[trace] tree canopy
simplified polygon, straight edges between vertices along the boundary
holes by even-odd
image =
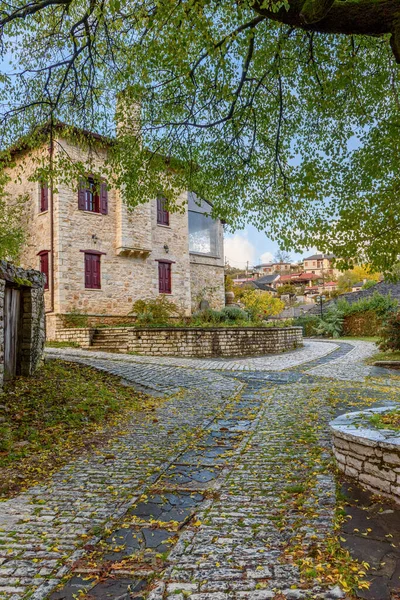
[[[0,142],[3,149],[40,124],[60,120],[83,130],[93,130],[106,136],[115,136],[114,112],[120,126],[120,137],[109,146],[109,173],[113,184],[123,187],[127,202],[133,206],[162,191],[173,210],[177,189],[189,188],[213,203],[213,215],[224,219],[232,229],[253,222],[289,252],[316,245],[321,252],[334,252],[347,268],[357,256],[379,271],[389,271],[400,253],[399,156],[400,102],[399,97],[399,13],[398,0],[108,0],[15,0],[0,3],[0,27],[4,70],[0,92]],[[72,179],[84,165],[68,166],[67,155],[53,167]],[[116,95],[122,99],[116,111]],[[78,136],[76,128],[69,135]],[[92,143],[86,135],[83,142]]]

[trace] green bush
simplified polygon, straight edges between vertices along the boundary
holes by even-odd
[[[303,333],[304,337],[311,337],[317,334],[317,329],[320,319],[315,315],[305,315],[298,317],[294,320],[293,324],[296,326],[301,326],[303,329]]]
[[[395,351],[400,349],[400,312],[391,314],[381,331],[381,340],[379,346],[383,351],[390,350]]]
[[[77,309],[73,309],[67,314],[63,315],[63,323],[64,327],[71,328],[87,328],[89,323],[88,319],[88,315],[82,313]]]
[[[316,330],[318,334],[323,336],[337,338],[341,336],[343,332],[343,328],[344,316],[343,312],[335,305],[333,305],[324,312],[323,318],[320,318]]]
[[[266,320],[265,320],[261,323],[263,327],[276,327],[280,328],[284,327],[288,327],[292,326],[296,324],[294,320],[295,319],[289,318],[286,319]]]
[[[194,313],[191,320],[190,325],[195,326],[212,325],[216,325],[226,320],[225,316],[222,312],[218,311],[208,308]]]
[[[375,291],[371,297],[363,298],[351,304],[345,299],[341,299],[339,298],[336,304],[337,308],[342,312],[344,316],[370,311],[372,311],[376,313],[378,317],[385,318],[397,308],[398,304],[397,300],[393,299],[390,294],[388,295],[383,295]]]
[[[161,295],[156,298],[138,300],[133,304],[132,313],[136,314],[138,325],[163,326],[168,326],[172,317],[182,317],[181,312],[177,305],[171,301],[164,295]]]
[[[230,306],[225,306],[221,311],[221,312],[224,316],[226,320],[233,321],[245,321],[249,320],[248,313],[238,307]]]

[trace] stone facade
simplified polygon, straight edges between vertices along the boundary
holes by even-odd
[[[341,416],[331,423],[333,450],[339,469],[347,476],[355,480],[362,486],[377,494],[383,495],[400,504],[400,433],[387,429],[375,429],[367,418],[376,413],[386,412],[391,409],[386,407],[359,412],[349,413]]]
[[[5,367],[7,359],[6,353],[5,326],[5,300],[8,289],[18,290],[21,298],[20,308],[15,316],[17,320],[16,324],[17,338],[15,343],[17,356],[16,369],[17,374],[28,376],[32,375],[42,360],[45,336],[44,285],[44,278],[42,274],[33,270],[24,270],[4,261],[0,261],[0,390],[3,384]]]
[[[74,342],[83,347],[91,346],[99,350],[107,350],[117,352],[130,352],[150,356],[218,357],[253,356],[282,352],[302,346],[302,327],[268,328],[152,328],[127,328],[94,329],[60,329],[55,333],[58,341]]]
[[[157,223],[156,198],[131,210],[128,209],[120,192],[115,189],[108,189],[108,214],[78,209],[78,181],[75,187],[62,181],[55,182],[53,198],[49,203],[49,210],[40,213],[40,184],[30,181],[43,151],[31,153],[20,152],[15,159],[15,166],[9,171],[11,178],[8,188],[11,203],[21,196],[26,196],[23,219],[27,242],[21,252],[20,261],[25,268],[38,268],[40,261],[39,252],[49,251],[49,290],[45,292],[48,338],[53,340],[60,322],[59,315],[75,312],[98,318],[121,317],[128,315],[135,300],[159,296],[158,261],[169,261],[171,265],[172,289],[168,297],[188,315],[198,307],[197,297],[206,298],[214,308],[223,308],[224,299],[223,225],[216,221],[216,248],[209,254],[189,251],[189,193],[183,191],[178,199],[183,211],[171,213],[168,227]],[[106,177],[107,148],[102,147],[95,153],[75,145],[60,136],[55,145],[55,152],[68,156],[72,162],[85,164],[97,175]],[[85,287],[84,250],[101,253],[101,289],[89,289]]]

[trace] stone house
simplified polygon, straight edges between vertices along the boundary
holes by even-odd
[[[329,279],[336,278],[341,274],[334,266],[334,260],[336,257],[332,254],[329,255],[325,254],[315,254],[304,259],[303,264],[303,271],[308,274],[314,274],[319,276],[323,278],[328,277]]]
[[[11,379],[16,375],[32,375],[42,359],[45,335],[44,287],[45,279],[40,272],[32,270],[24,270],[4,261],[0,261],[0,390],[4,379]]]
[[[162,197],[154,198],[129,211],[121,192],[108,186],[105,177],[98,186],[89,172],[84,180],[73,186],[60,180],[50,189],[33,178],[35,158],[48,148],[26,149],[18,147],[14,152],[14,167],[8,171],[12,179],[7,187],[11,200],[26,194],[29,200],[24,204],[23,224],[26,232],[26,242],[21,252],[20,263],[26,268],[38,268],[47,278],[45,297],[47,337],[54,340],[56,330],[64,325],[64,316],[71,312],[87,315],[91,325],[124,323],[133,318],[128,316],[136,300],[156,297],[164,293],[187,314],[197,309],[201,300],[208,300],[212,307],[221,308],[224,304],[223,226],[221,221],[210,218],[211,206],[186,190],[180,194],[179,201],[184,207],[184,211],[169,213]],[[95,153],[70,141],[59,126],[53,152],[68,155],[71,161],[95,164],[96,173],[102,174],[107,156],[107,146],[104,142]]]
[[[288,274],[296,270],[297,266],[295,263],[287,262],[272,262],[270,263],[265,263],[258,265],[254,266],[255,273],[260,277],[264,275],[268,275],[277,273],[278,274]]]

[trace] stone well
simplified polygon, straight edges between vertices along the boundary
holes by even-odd
[[[372,415],[391,411],[399,405],[394,405],[348,413],[340,416],[330,423],[332,433],[333,449],[339,469],[346,475],[355,480],[362,486],[375,493],[383,495],[400,504],[400,432],[388,429],[378,429],[371,424],[368,418]]]

